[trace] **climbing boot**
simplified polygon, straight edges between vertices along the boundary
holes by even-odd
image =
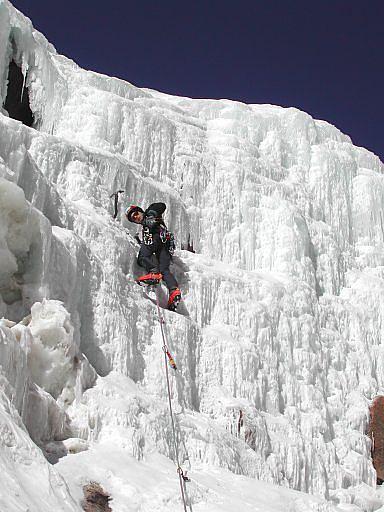
[[[162,278],[162,274],[158,272],[151,272],[147,274],[142,276],[137,279],[137,283],[141,285],[155,285],[159,284]]]
[[[175,311],[179,304],[181,300],[181,292],[177,287],[176,289],[170,290],[170,293],[168,303],[168,309],[172,311]]]

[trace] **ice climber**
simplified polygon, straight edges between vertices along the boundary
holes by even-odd
[[[133,205],[128,208],[125,213],[127,219],[131,222],[142,225],[142,236],[141,245],[137,260],[139,265],[145,268],[147,273],[136,280],[140,284],[157,284],[163,279],[169,291],[168,309],[175,310],[181,299],[181,293],[175,278],[169,269],[174,248],[173,236],[167,229],[162,216],[166,208],[165,203],[152,203],[145,211],[139,206]]]

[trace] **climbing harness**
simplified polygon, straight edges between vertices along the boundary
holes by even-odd
[[[173,256],[176,249],[176,243],[174,234],[168,230],[165,224],[163,222],[163,224],[160,228],[160,230],[159,235],[162,242],[166,247],[171,257]]]
[[[190,480],[181,467],[178,446],[176,438],[176,432],[171,397],[168,362],[173,369],[177,372],[177,366],[168,348],[164,328],[165,321],[161,313],[157,286],[155,285],[156,304],[157,306],[158,318],[160,325],[163,343],[164,360],[167,386],[169,407],[173,436],[174,449],[176,461],[182,499],[184,508],[184,512],[187,512],[186,497],[186,489],[185,484]]]
[[[118,214],[118,208],[119,194],[124,193],[124,190],[119,190],[110,195],[110,199],[113,198],[114,198],[114,212],[113,219],[116,219]]]

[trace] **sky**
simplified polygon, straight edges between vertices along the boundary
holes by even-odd
[[[226,98],[251,103],[266,103],[296,107],[333,124],[350,136],[355,144],[370,149],[384,161],[384,139],[381,134],[384,111],[383,85],[384,81],[384,0],[236,0],[197,0],[186,2],[182,0],[111,0],[107,3],[96,0],[68,0],[61,2],[42,0],[12,0],[13,4],[33,21],[35,28],[42,32],[58,51],[76,61],[81,67],[126,80],[140,87],[146,87],[177,95],[198,98]]]

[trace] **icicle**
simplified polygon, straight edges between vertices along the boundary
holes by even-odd
[[[25,59],[23,55],[22,62],[22,66],[23,80],[23,84],[21,92],[20,101],[21,102],[24,95],[24,90],[25,90],[27,74],[29,70],[28,62]]]

